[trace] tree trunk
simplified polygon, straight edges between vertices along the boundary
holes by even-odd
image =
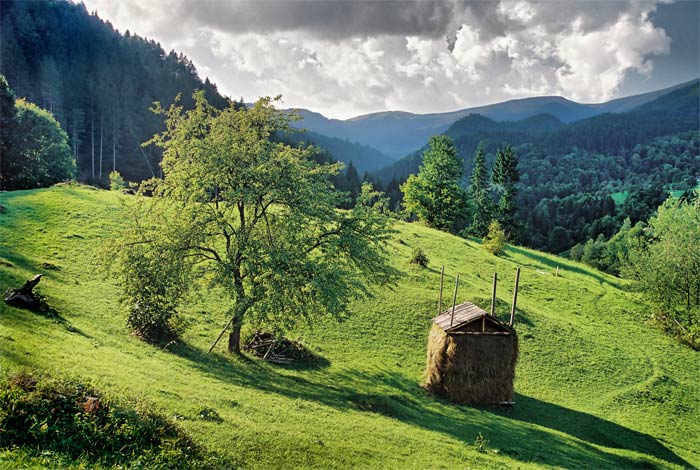
[[[94,113],[91,120],[91,178],[94,183],[95,177],[95,143],[94,120]]]
[[[241,352],[240,347],[240,343],[241,329],[242,323],[239,319],[235,319],[232,326],[232,331],[229,335],[228,346],[228,352],[232,354],[236,354],[240,355]]]
[[[99,181],[102,182],[102,176],[103,154],[103,119],[101,114],[100,117],[100,140],[99,161]]]

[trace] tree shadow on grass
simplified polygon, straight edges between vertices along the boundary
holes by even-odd
[[[507,246],[504,253],[503,258],[511,261],[516,262],[511,253],[520,255],[530,259],[539,264],[546,265],[554,270],[558,267],[561,268],[563,274],[567,272],[572,272],[593,278],[600,283],[606,283],[614,287],[619,288],[619,283],[612,282],[600,274],[594,272],[594,267],[588,270],[566,263],[568,264],[559,263],[545,256],[540,256],[520,248],[512,246]]]
[[[637,458],[617,455],[599,448],[594,445],[632,451],[686,467],[690,465],[652,437],[598,417],[521,395],[516,396],[517,405],[511,410],[481,409],[455,405],[429,395],[417,383],[398,372],[385,370],[363,371],[352,369],[333,371],[305,371],[302,375],[294,371],[274,368],[257,360],[228,358],[220,354],[210,354],[186,345],[181,345],[174,352],[189,361],[192,366],[213,379],[295,399],[309,400],[344,411],[377,413],[414,426],[448,435],[470,445],[480,433],[490,442],[489,446],[520,461],[537,463],[545,466],[607,468],[655,468],[655,463],[642,457]]]

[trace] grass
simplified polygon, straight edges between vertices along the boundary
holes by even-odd
[[[144,344],[125,330],[116,287],[96,273],[96,252],[119,224],[119,198],[118,194],[74,185],[0,194],[0,204],[7,208],[0,216],[0,291],[20,284],[35,273],[45,274],[37,289],[58,312],[58,317],[47,317],[0,304],[0,366],[3,370],[36,369],[55,375],[85,378],[112,394],[148,400],[190,432],[197,443],[223,457],[228,467],[265,468],[700,468],[700,355],[647,325],[644,305],[633,295],[627,282],[576,263],[522,248],[508,247],[501,258],[487,254],[476,241],[462,239],[415,224],[396,223],[397,233],[389,247],[394,264],[403,274],[398,286],[354,303],[352,315],[341,322],[323,318],[292,333],[324,360],[310,368],[285,367],[226,355],[221,344],[211,355],[205,352],[227,319],[215,292],[202,292],[188,301],[181,311],[189,325],[183,343],[162,349]],[[420,387],[430,318],[436,314],[440,268],[444,264],[449,295],[455,274],[460,273],[459,302],[471,300],[488,309],[493,271],[499,272],[498,314],[506,318],[516,266],[522,267],[516,326],[520,335],[521,355],[517,369],[515,406],[509,409],[475,408],[454,405],[426,394]],[[64,456],[38,456],[26,450],[0,449],[0,468],[64,467]],[[422,248],[431,261],[426,269],[409,263],[413,248]]]

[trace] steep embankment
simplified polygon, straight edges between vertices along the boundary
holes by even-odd
[[[294,333],[325,359],[317,368],[298,369],[227,357],[220,348],[208,356],[205,351],[225,321],[225,307],[214,293],[205,292],[189,301],[182,311],[189,324],[183,344],[162,350],[144,344],[125,331],[116,287],[95,273],[96,252],[120,221],[117,194],[80,187],[56,187],[46,190],[0,193],[5,212],[0,214],[0,291],[40,271],[45,275],[38,289],[60,313],[59,320],[0,305],[0,365],[2,369],[39,368],[55,374],[92,378],[101,388],[123,395],[144,396],[182,424],[203,445],[222,454],[229,464],[251,468],[342,467],[387,468],[465,467],[488,468],[675,468],[700,466],[700,378],[700,356],[645,324],[645,309],[629,291],[627,283],[575,263],[525,249],[511,247],[501,259],[486,254],[478,244],[413,224],[397,223],[398,232],[389,247],[395,266],[404,273],[396,289],[379,291],[374,299],[354,303],[354,314],[342,323],[322,320]],[[520,335],[521,354],[517,372],[515,405],[511,410],[480,409],[456,406],[429,396],[418,386],[424,365],[427,331],[436,309],[439,269],[444,263],[447,275],[462,275],[458,301],[472,300],[487,307],[492,273],[497,270],[500,276],[499,313],[506,315],[516,265],[523,267],[516,325]],[[413,247],[421,247],[430,257],[429,269],[415,268],[407,262]],[[25,458],[16,451],[0,450],[0,466],[13,467]],[[201,409],[214,408],[223,422],[206,421],[199,418]],[[488,442],[485,454],[472,444],[480,432]],[[558,265],[560,277],[552,275]]]

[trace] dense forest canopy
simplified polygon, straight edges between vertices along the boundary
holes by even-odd
[[[191,61],[185,56],[172,51],[168,53],[156,42],[142,38],[127,31],[122,35],[95,13],[89,14],[84,5],[59,0],[27,1],[3,0],[0,10],[0,73],[5,75],[16,96],[24,98],[51,112],[68,134],[71,150],[76,160],[80,179],[104,184],[110,171],[116,169],[129,180],[138,180],[157,175],[160,156],[156,148],[141,148],[140,144],[163,129],[163,121],[149,110],[154,100],[168,105],[181,93],[185,107],[192,107],[192,92],[197,89],[204,90],[209,101],[220,109],[228,104],[208,79],[202,80]]]

